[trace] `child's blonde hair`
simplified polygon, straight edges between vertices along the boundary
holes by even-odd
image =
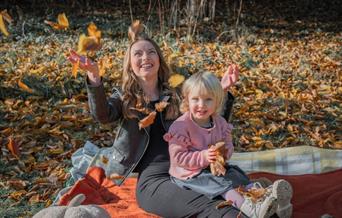
[[[194,92],[200,94],[207,94],[211,96],[215,99],[217,106],[216,104],[216,109],[215,113],[220,114],[222,107],[224,99],[224,92],[220,82],[216,76],[212,73],[205,71],[203,72],[199,72],[194,74],[185,81],[182,87],[182,91],[183,99],[180,106],[180,111],[183,113],[189,111],[189,107],[188,98],[190,92]]]

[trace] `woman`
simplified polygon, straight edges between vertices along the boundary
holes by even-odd
[[[120,121],[115,141],[112,147],[102,154],[110,161],[104,166],[107,175],[114,179],[119,186],[132,171],[139,173],[136,191],[136,196],[139,206],[148,212],[164,217],[236,217],[241,212],[233,207],[215,208],[224,199],[210,199],[203,195],[189,190],[185,190],[172,183],[168,172],[170,163],[167,142],[163,140],[163,136],[172,122],[179,116],[179,107],[180,99],[175,91],[168,86],[169,68],[165,62],[160,49],[156,43],[142,32],[142,28],[138,25],[129,28],[129,34],[131,42],[125,54],[122,91],[115,89],[113,94],[110,98],[106,99],[104,88],[100,78],[97,64],[93,63],[87,59],[83,61],[77,54],[71,53],[69,60],[75,64],[80,59],[80,67],[87,71],[87,86],[90,109],[93,116],[102,123]],[[225,91],[236,82],[238,75],[238,70],[236,66],[230,66],[221,82]],[[140,121],[150,114],[155,110],[155,105],[163,100],[169,103],[162,112],[157,112],[152,124],[146,126]],[[249,183],[248,178],[242,171],[234,167],[235,179],[236,185]],[[233,100],[231,95],[227,95],[224,117],[228,118]],[[245,216],[240,214],[240,218]]]

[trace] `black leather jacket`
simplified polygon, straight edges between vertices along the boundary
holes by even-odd
[[[140,131],[138,125],[139,120],[137,118],[131,119],[124,119],[122,115],[122,106],[121,93],[118,89],[114,89],[113,93],[107,100],[102,83],[99,87],[94,87],[87,84],[88,98],[91,113],[96,120],[102,123],[107,123],[119,121],[116,137],[112,147],[102,150],[102,152],[96,156],[98,163],[101,158],[105,157],[108,162],[100,164],[97,164],[93,161],[95,165],[101,165],[104,169],[107,177],[116,174],[114,181],[117,185],[121,185],[127,177],[135,168],[143,156],[149,143],[150,135],[149,136],[150,127],[142,128]],[[228,120],[232,107],[234,98],[229,92],[223,112],[223,116]],[[174,120],[166,120],[162,117],[162,123],[166,132]],[[141,120],[146,115],[139,114]],[[165,96],[160,96],[161,100]]]

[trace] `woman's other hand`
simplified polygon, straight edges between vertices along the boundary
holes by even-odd
[[[97,63],[96,63],[92,61],[88,58],[84,56],[78,55],[75,51],[71,50],[70,49],[70,54],[67,58],[71,63],[76,64],[79,60],[79,66],[81,69],[86,71],[87,73],[88,78],[91,85],[99,85],[101,82],[101,78],[99,74],[99,69]]]
[[[221,80],[221,85],[224,90],[224,91],[228,91],[230,87],[234,85],[237,81],[239,76],[239,69],[237,65],[233,64],[229,66],[227,70],[223,76]]]
[[[216,149],[214,148],[210,148],[206,150],[206,157],[209,163],[214,163],[216,161],[217,153]]]

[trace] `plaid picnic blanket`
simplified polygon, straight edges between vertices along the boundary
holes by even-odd
[[[295,147],[291,147],[271,150],[252,152],[247,152],[241,153],[235,152],[228,163],[237,165],[247,173],[256,172],[267,172],[282,175],[293,175],[310,174],[323,173],[342,168],[342,150],[325,149],[309,146],[299,146]]]
[[[317,184],[325,185],[326,181],[326,176],[331,174],[333,178],[337,176],[341,180],[342,166],[342,150],[333,150],[307,146],[299,146],[265,151],[249,152],[240,153],[235,152],[228,163],[240,166],[243,170],[256,178],[263,176],[274,180],[277,178],[285,178],[291,182],[295,190],[296,195],[293,200],[294,206],[294,217],[313,217],[311,213],[306,212],[311,211],[313,207],[303,207],[300,196],[306,196],[302,199],[307,199],[308,193],[313,190],[313,185],[309,186],[309,191],[302,188],[304,184],[310,183],[307,181],[315,180]],[[72,157],[72,161],[73,167],[70,172],[76,184],[74,186],[68,187],[60,191],[53,205],[58,205],[58,201],[64,196],[64,200],[68,200],[65,196],[72,197],[72,194],[77,194],[79,190],[79,186],[85,177],[87,170],[92,168],[100,149],[95,145],[88,141],[83,148],[81,148],[74,153]],[[136,210],[137,206],[133,197],[129,197],[134,203],[122,201],[122,204],[109,204],[101,205],[114,217],[118,217],[118,206],[127,205],[121,209],[125,217],[154,217],[140,210]],[[130,188],[126,189],[122,189],[115,186],[110,188],[115,189],[120,196],[120,199],[126,199],[120,195],[130,193],[133,196],[136,179],[133,174],[133,178],[129,178],[126,183]],[[318,187],[314,196],[316,201],[320,202],[331,196],[327,195],[326,191],[323,187]],[[328,179],[333,184],[326,184],[332,187],[327,191],[333,191],[333,194],[339,197],[341,193],[336,194],[334,190],[339,189],[336,185],[341,183],[335,179]],[[140,215],[132,214],[128,215],[126,206],[131,204],[135,206],[133,211],[138,211]],[[330,215],[337,211],[334,206],[333,210],[328,210],[320,211],[319,216],[329,211]],[[340,205],[338,201],[333,205]],[[317,181],[325,181],[325,184]],[[126,190],[125,193],[119,190]],[[304,213],[309,216],[303,216]],[[318,211],[312,211],[315,213]]]
[[[251,152],[234,152],[229,162],[231,164],[237,165],[247,173],[258,172],[267,172],[282,175],[297,175],[306,174],[323,173],[342,168],[342,150],[323,149],[321,148],[309,146],[298,146],[294,147],[283,148],[271,150]],[[83,148],[78,149],[72,156],[72,162],[73,166],[70,171],[74,181],[83,178],[88,168],[92,166],[96,166],[105,168],[106,167],[99,158],[100,149],[104,153],[108,148],[99,149],[97,146],[88,141],[87,141]]]

